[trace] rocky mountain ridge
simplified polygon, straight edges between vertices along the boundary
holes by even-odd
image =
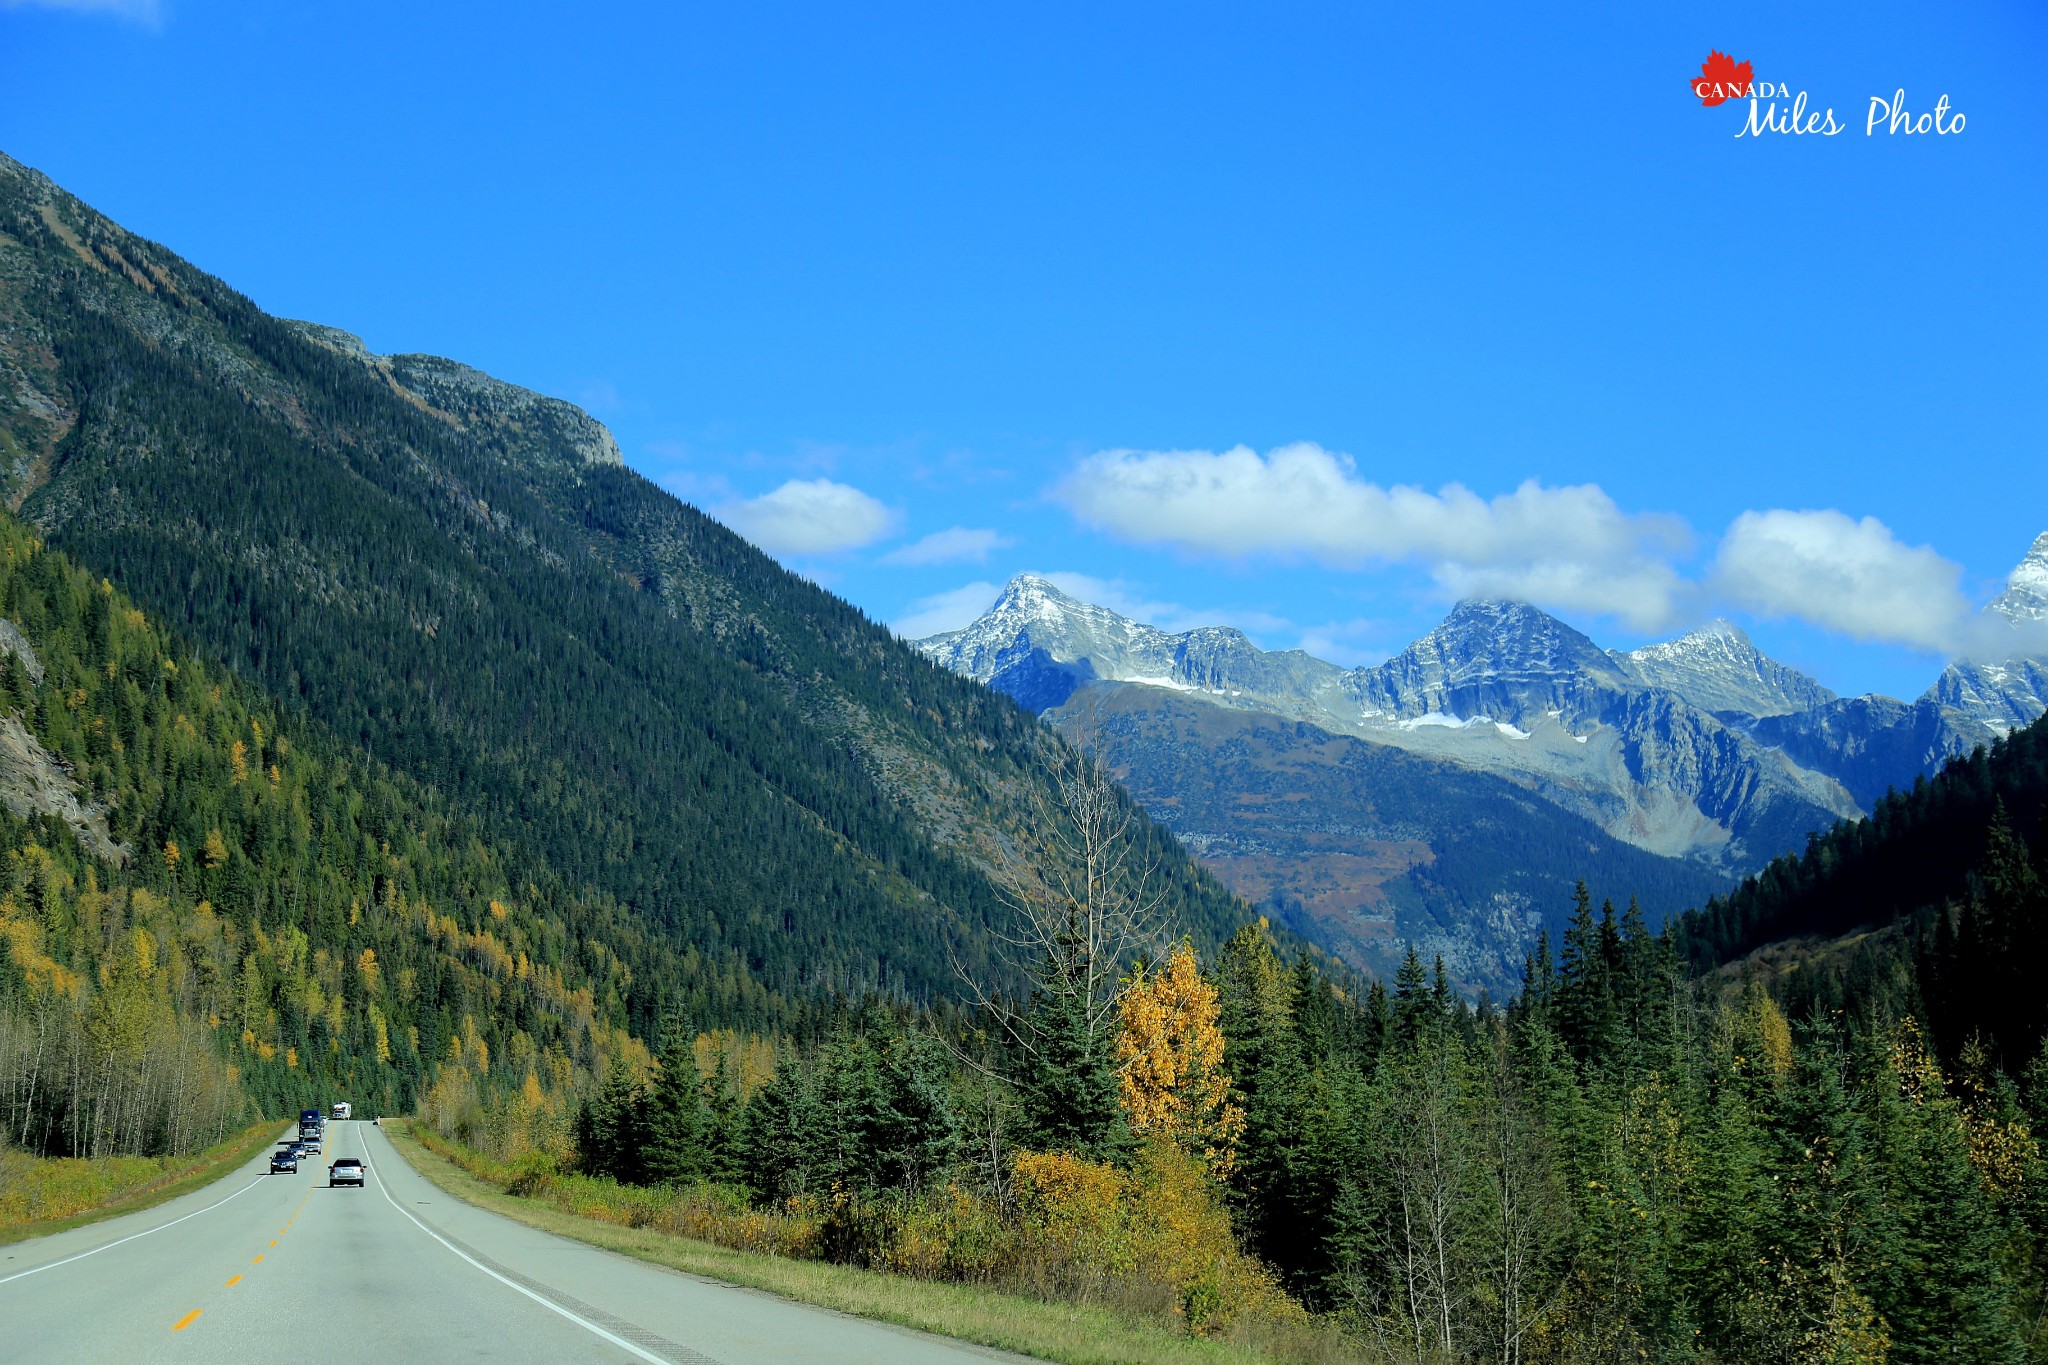
[[[1982,730],[1978,738],[1995,737],[2027,724],[2048,710],[2048,533],[2043,533],[2008,578],[2006,588],[1981,613],[1989,642],[2010,647],[1986,651],[1993,657],[1960,659],[1950,664],[1922,698]]]
[[[1841,782],[1795,764],[1748,734],[1745,725],[1801,696],[1826,694],[1817,683],[1764,659],[1747,640],[1721,630],[1663,648],[1644,662],[1606,651],[1564,622],[1525,604],[1487,600],[1461,602],[1439,627],[1380,665],[1347,670],[1295,651],[1265,655],[1238,632],[1214,630],[1169,634],[1074,599],[1046,580],[1024,575],[975,623],[920,646],[942,663],[996,686],[1036,709],[1074,712],[1086,688],[1112,684],[1164,688],[1226,707],[1272,714],[1507,778],[1637,847],[1732,872],[1755,866],[1809,829],[1858,810]]]
[[[1836,700],[1836,694],[1811,677],[1769,658],[1734,623],[1718,619],[1677,639],[1614,655],[1627,673],[1641,682],[1676,692],[1694,704],[1722,716],[1761,717],[1793,713]]]
[[[2036,639],[2048,617],[2048,534],[2041,536],[1984,614],[1989,639],[2003,639],[1997,623],[2011,623],[2014,654],[1998,661],[1956,660],[1917,702],[1874,696],[1842,698],[1816,680],[1769,658],[1733,623],[1714,621],[1677,639],[1624,652],[1604,650],[1582,633],[1526,603],[1492,600],[1463,601],[1433,630],[1382,664],[1346,670],[1299,651],[1264,652],[1236,630],[1210,627],[1172,634],[1074,598],[1043,578],[1023,574],[970,626],[919,643],[926,654],[1043,712],[1071,713],[1084,690],[1111,684],[1166,689],[1219,706],[1278,716],[1510,778],[1638,847],[1736,873],[1752,869],[1814,828],[1866,810],[1888,788],[1934,770],[1947,758],[2035,719],[2048,707],[2048,645]]]

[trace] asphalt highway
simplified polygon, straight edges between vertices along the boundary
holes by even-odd
[[[673,1365],[840,1362],[912,1365],[1023,1359],[698,1279],[535,1230],[451,1198],[413,1171],[374,1125],[361,1121],[330,1123],[326,1153],[302,1163],[300,1174],[267,1175],[268,1153],[208,1187],[144,1212],[0,1249],[0,1362],[263,1361],[318,1359],[664,1362]],[[360,1156],[370,1167],[364,1189],[327,1187],[327,1164],[340,1156]]]

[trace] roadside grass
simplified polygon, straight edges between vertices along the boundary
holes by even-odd
[[[209,1184],[266,1148],[278,1136],[280,1121],[268,1120],[233,1135],[221,1143],[187,1158],[116,1157],[95,1159],[41,1158],[11,1149],[0,1149],[0,1246],[149,1208]]]
[[[690,1274],[767,1292],[822,1308],[1070,1365],[1320,1365],[1371,1359],[1358,1344],[1325,1325],[1242,1327],[1243,1340],[1193,1338],[1175,1322],[1100,1305],[1044,1300],[974,1284],[924,1280],[835,1264],[743,1251],[668,1233],[568,1212],[540,1198],[518,1196],[464,1168],[457,1157],[425,1147],[404,1121],[386,1120],[382,1130],[420,1175],[457,1198],[532,1227]]]

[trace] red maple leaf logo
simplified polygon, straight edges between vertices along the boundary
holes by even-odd
[[[1733,97],[1741,97],[1751,85],[1753,76],[1752,63],[1745,61],[1738,64],[1728,55],[1718,51],[1710,51],[1710,55],[1701,68],[1701,75],[1691,81],[1692,90],[1700,99],[1703,107],[1714,107]]]

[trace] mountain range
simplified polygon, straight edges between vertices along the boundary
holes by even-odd
[[[1605,650],[1580,631],[1524,602],[1461,601],[1438,627],[1382,663],[1348,670],[1297,650],[1263,651],[1240,631],[1215,626],[1171,634],[1070,596],[1042,577],[1022,575],[970,626],[918,642],[932,659],[1011,695],[1073,736],[1103,738],[1137,795],[1239,893],[1289,915],[1302,931],[1376,972],[1409,943],[1443,948],[1467,985],[1508,986],[1530,938],[1568,903],[1553,889],[1581,874],[1642,899],[1654,915],[1687,907],[1835,822],[1865,814],[1882,795],[2048,711],[2048,662],[2025,651],[2035,623],[2048,618],[2048,534],[2041,536],[1984,617],[2012,625],[2013,655],[1996,662],[1958,660],[1914,703],[1878,696],[1846,698],[1764,654],[1735,624],[1716,620],[1677,639],[1629,651]],[[1471,837],[1472,830],[1526,822],[1536,807],[1583,822],[1584,830],[1504,861]],[[1400,829],[1365,813],[1412,800],[1429,788],[1432,815]],[[1284,808],[1272,806],[1275,764],[1292,771]],[[1282,808],[1291,833],[1281,839],[1273,821]],[[1617,857],[1622,848],[1648,856],[1641,865]],[[1202,773],[1197,800],[1183,774]]]

